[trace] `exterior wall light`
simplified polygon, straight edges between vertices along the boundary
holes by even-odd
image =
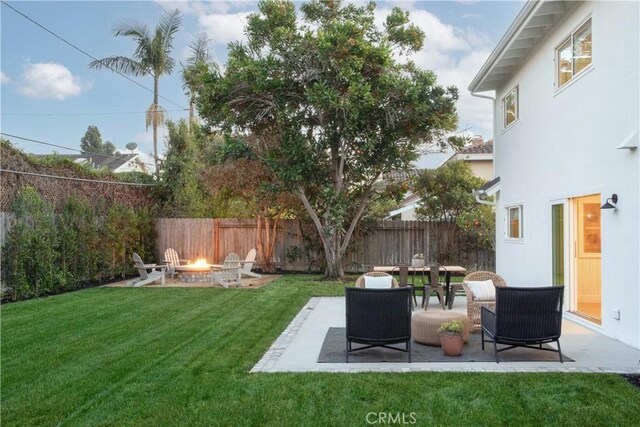
[[[610,198],[606,199],[605,203],[599,208],[602,209],[617,209],[616,203],[617,205],[618,198],[617,194],[614,193]]]

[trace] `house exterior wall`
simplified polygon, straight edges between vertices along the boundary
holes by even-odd
[[[474,175],[488,181],[494,178],[493,160],[477,160],[473,161],[467,162],[470,166]]]
[[[566,3],[571,8],[530,53],[517,70],[497,89],[494,116],[494,143],[495,175],[501,177],[501,188],[498,194],[496,210],[496,269],[511,286],[550,285],[552,277],[551,242],[551,202],[600,192],[603,203],[613,192],[619,195],[618,210],[602,210],[602,325],[593,327],[612,337],[635,347],[640,348],[640,153],[640,149],[622,150],[615,148],[628,136],[639,129],[639,75],[639,2],[596,2]],[[593,51],[592,68],[559,89],[555,90],[555,48],[590,16],[592,17]],[[523,240],[516,242],[506,240],[506,206],[523,205]],[[515,85],[519,86],[519,120],[507,129],[503,129],[502,99]],[[569,287],[569,270],[565,267],[565,284]],[[620,320],[614,319],[612,311],[620,309]],[[568,290],[564,299],[567,308],[571,296]]]

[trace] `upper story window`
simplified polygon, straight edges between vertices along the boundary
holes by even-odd
[[[522,224],[523,209],[522,205],[518,206],[507,207],[507,219],[508,223],[507,230],[507,238],[512,239],[519,240],[523,238],[523,222]]]
[[[592,61],[592,38],[591,17],[564,41],[558,48],[556,52],[557,82],[558,89],[568,82],[582,71],[591,65]]]
[[[504,117],[503,120],[503,128],[506,128],[519,119],[519,109],[518,105],[519,101],[519,87],[517,86],[509,92],[502,100]]]

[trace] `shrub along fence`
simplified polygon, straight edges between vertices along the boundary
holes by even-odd
[[[445,238],[446,228],[445,224],[434,224],[424,221],[380,221],[375,224],[365,233],[360,231],[354,237],[343,263],[346,272],[361,272],[369,265],[394,265],[411,262],[412,256],[417,253],[424,254],[427,262],[440,258],[441,262],[461,265],[467,268],[494,269],[495,256],[493,251],[471,247],[460,241],[453,245],[448,256],[443,260],[440,255],[441,245]],[[212,263],[220,263],[229,252],[236,252],[242,257],[256,245],[256,221],[236,219],[209,219],[157,218],[156,222],[157,238],[157,247],[160,255],[167,248],[174,248],[182,258],[191,259],[203,258]],[[308,241],[303,235],[298,222],[294,220],[282,220],[278,226],[274,262],[278,268],[288,271],[319,271],[323,269],[321,253],[309,248]]]
[[[12,213],[3,212],[0,217],[0,236],[2,240],[2,298],[16,300],[54,294],[125,276],[133,272],[132,255],[134,251],[149,260],[154,259],[155,247],[155,230],[153,216],[147,207],[136,208],[116,202],[108,204],[97,201],[91,202],[73,197],[69,198],[59,211],[55,210],[54,204],[43,199],[34,188],[27,187],[15,198]]]

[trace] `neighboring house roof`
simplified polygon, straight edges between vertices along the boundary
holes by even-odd
[[[112,156],[106,156],[98,154],[91,154],[89,155],[93,164],[96,169],[107,168],[112,171],[117,172],[121,168],[126,165],[130,162],[134,162],[141,161],[139,154],[132,153],[130,154],[122,154],[115,158]]]
[[[518,67],[522,61],[537,44],[560,19],[571,5],[569,1],[528,1],[518,15],[487,60],[472,81],[468,88],[472,93],[496,90],[500,83],[509,77]]]
[[[484,160],[493,160],[493,140],[484,141],[480,140],[481,141],[473,143],[462,150],[458,152],[446,161],[452,160],[477,161]]]
[[[416,171],[412,170],[404,171],[395,170],[384,174],[382,178],[385,181],[397,183],[405,182],[415,175]]]
[[[143,163],[142,159],[138,153],[122,154],[118,156],[98,154],[99,153],[86,153],[82,154],[56,154],[60,157],[68,159],[78,163],[87,164],[96,169],[106,168],[113,172],[121,172],[132,169],[125,167],[131,163],[135,165],[133,169],[137,169],[141,171],[146,171],[146,167]],[[36,154],[37,157],[44,157],[49,155]]]

